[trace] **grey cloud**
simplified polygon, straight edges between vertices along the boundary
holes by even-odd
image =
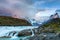
[[[27,4],[31,5],[38,1],[42,1],[51,2],[55,0],[19,0]]]
[[[7,3],[7,0],[0,0],[0,3],[5,3],[3,4]]]
[[[21,10],[22,9],[28,8],[28,5],[21,3],[16,3],[11,6],[15,9]]]
[[[0,8],[0,16],[12,16],[12,14],[8,9],[4,8]]]
[[[34,4],[36,1],[40,1],[38,0],[20,0],[18,1],[22,1],[22,2],[27,4],[30,5]]]
[[[0,0],[0,3],[7,3],[4,7],[6,6],[7,9],[9,7],[11,10],[16,10],[16,9],[20,11],[21,10],[22,12],[21,14],[23,14],[24,16],[29,16],[30,13],[30,17],[33,16],[36,12],[38,12],[38,11],[44,11],[44,9],[40,9],[40,6],[39,6],[39,8],[36,7],[39,4],[40,5],[41,1],[51,2],[49,0],[14,0],[19,2],[15,2],[11,0],[11,2],[10,3],[7,3],[7,1],[6,0]],[[19,15],[20,13],[17,13],[18,15],[17,16],[21,16]],[[8,4],[11,6],[8,6]],[[39,2],[38,4],[37,2]],[[15,15],[14,13],[13,14]],[[11,5],[10,4],[11,3]],[[11,2],[12,2],[12,3]],[[35,4],[36,4],[36,5]],[[7,5],[7,6],[6,5]]]

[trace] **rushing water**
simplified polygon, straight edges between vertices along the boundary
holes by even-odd
[[[14,26],[16,27],[12,26],[11,27],[9,26],[1,26],[0,29],[0,40],[25,40],[26,37],[30,37],[29,36],[23,37],[17,37],[18,32],[26,29],[31,29],[32,34],[31,36],[35,35],[34,34],[34,32],[32,30],[33,28],[37,28],[37,26]],[[5,38],[2,36],[11,36],[11,38]],[[16,31],[16,33],[15,34],[11,31]],[[13,33],[10,33],[11,32]],[[14,35],[13,36],[13,34],[14,34]],[[3,38],[2,39],[2,37],[3,37]]]

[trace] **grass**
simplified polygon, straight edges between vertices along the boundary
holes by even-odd
[[[39,27],[42,27],[44,32],[47,32],[45,31],[50,32],[48,31],[60,32],[60,18],[56,18],[58,19],[52,19],[48,21],[45,23],[44,22],[42,26]],[[50,30],[51,29],[53,30]]]
[[[0,26],[31,26],[31,24],[27,21],[25,19],[21,19],[15,18],[4,16],[0,16]]]

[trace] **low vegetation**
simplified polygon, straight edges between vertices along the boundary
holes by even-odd
[[[4,16],[0,16],[0,26],[31,26],[31,24],[27,21],[25,19],[21,19],[15,18]]]

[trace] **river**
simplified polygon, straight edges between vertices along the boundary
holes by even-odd
[[[19,30],[20,31],[27,29],[30,29],[37,28],[37,26],[0,26],[0,40],[26,40],[24,39],[31,36],[19,37],[15,36],[17,35]],[[2,36],[8,36],[9,32],[11,32],[12,31],[17,31],[16,35],[15,33],[13,37],[13,33],[10,34],[11,38],[7,37],[9,38],[5,38]],[[32,31],[31,29],[32,33],[34,32]],[[32,35],[34,35],[33,33]]]

